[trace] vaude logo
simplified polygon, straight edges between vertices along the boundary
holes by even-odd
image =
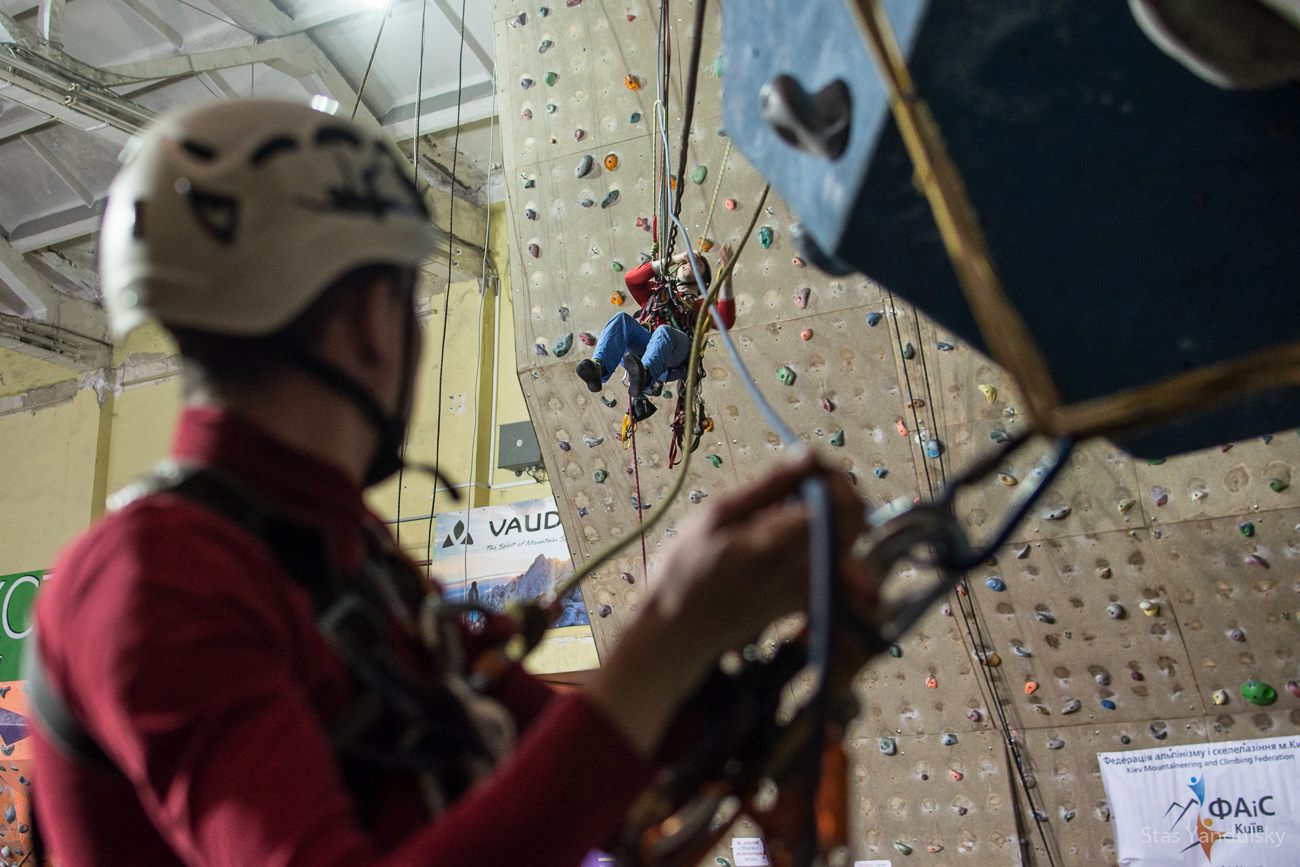
[[[458,520],[454,526],[452,531],[445,539],[441,547],[446,548],[452,547],[459,544],[470,545],[474,545],[474,540],[463,520]]]
[[[1213,850],[1217,842],[1234,840],[1281,846],[1286,833],[1267,829],[1266,818],[1276,816],[1274,808],[1275,796],[1271,794],[1256,798],[1218,796],[1207,801],[1204,777],[1191,777],[1188,786],[1193,796],[1184,801],[1173,799],[1163,815],[1171,821],[1164,831],[1148,827],[1143,829],[1144,841],[1165,844],[1181,844],[1189,840],[1179,853],[1199,848],[1207,863],[1211,861]]]
[[[488,529],[494,539],[518,533],[535,533],[554,529],[562,525],[558,511],[548,511],[488,521]],[[458,520],[449,534],[445,538],[441,547],[446,548],[462,545],[474,545],[474,540],[464,521]]]

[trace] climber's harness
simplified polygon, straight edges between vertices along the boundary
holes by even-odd
[[[345,578],[329,553],[323,532],[290,520],[238,481],[217,470],[164,464],[113,499],[114,509],[146,496],[168,494],[186,499],[244,529],[262,542],[293,581],[308,593],[320,631],[355,680],[358,692],[350,707],[335,720],[324,723],[360,823],[368,825],[389,777],[412,776],[419,779],[431,817],[490,770],[513,744],[513,725],[502,706],[473,691],[462,676],[463,654],[457,622],[467,607],[445,603],[437,593],[425,593],[422,576],[398,553],[389,537],[377,527],[366,527],[366,556],[358,574]],[[53,742],[75,761],[117,772],[113,764],[55,691],[32,643],[28,642],[28,680],[33,712]],[[422,676],[396,657],[393,641],[399,634],[422,643],[432,664],[433,676]]]

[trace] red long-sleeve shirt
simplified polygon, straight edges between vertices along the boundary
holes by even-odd
[[[648,261],[625,273],[625,283],[629,291],[640,306],[644,308],[661,286],[661,279],[655,274],[652,261]],[[735,315],[735,306],[733,298],[721,298],[716,301],[715,305],[727,329],[734,327]],[[692,294],[689,299],[698,312],[700,298]]]
[[[553,698],[545,686],[515,667],[493,690],[523,729],[512,756],[434,822],[427,822],[414,780],[397,780],[382,794],[375,825],[365,832],[358,825],[323,728],[354,698],[354,683],[319,631],[306,593],[248,532],[188,501],[162,494],[138,501],[100,521],[62,554],[36,606],[37,638],[52,684],[84,727],[122,772],[120,776],[67,760],[41,733],[34,731],[34,785],[41,830],[63,864],[342,865],[459,865],[573,867],[617,830],[632,800],[649,781],[652,770],[581,693]],[[355,567],[364,554],[362,526],[377,519],[365,508],[361,490],[337,469],[291,449],[237,415],[203,407],[182,412],[172,453],[178,461],[217,466],[251,484],[290,518],[322,529],[342,567]]]

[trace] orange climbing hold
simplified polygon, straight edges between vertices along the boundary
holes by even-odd
[[[625,301],[623,293],[616,291],[611,294],[609,299],[611,304],[620,307],[624,305]]]
[[[738,206],[738,202],[733,198],[727,198],[724,202],[724,207],[729,211],[734,211]]]
[[[705,432],[711,432],[714,428],[714,421],[709,417],[705,417],[701,424],[701,429]]]
[[[708,253],[713,248],[714,244],[710,239],[702,238],[699,242],[699,250],[703,253]]]
[[[908,430],[903,419],[896,419],[896,428],[900,436],[908,436]]]
[[[624,83],[626,88],[631,91],[637,91],[641,89],[641,84],[640,80],[636,75],[629,74],[624,77]]]
[[[670,175],[669,179],[669,183],[670,189],[675,190],[677,185],[677,179],[675,175]]]
[[[617,155],[613,153],[609,153],[604,157],[603,164],[606,169],[612,171],[618,167],[619,163],[619,159]]]
[[[1025,683],[1023,690],[1025,695],[1029,696],[1033,694],[1037,691],[1039,684],[1035,681],[1032,680]]]
[[[927,688],[932,689],[936,689],[938,685],[935,675],[931,674],[928,675],[925,683]]]

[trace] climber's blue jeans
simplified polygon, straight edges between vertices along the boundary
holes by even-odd
[[[660,380],[668,381],[683,378],[690,351],[690,337],[684,332],[670,325],[660,325],[652,333],[627,313],[620,312],[610,319],[600,335],[592,358],[601,366],[602,382],[607,381],[620,364],[624,354],[630,350],[640,357],[647,372],[649,382]]]

